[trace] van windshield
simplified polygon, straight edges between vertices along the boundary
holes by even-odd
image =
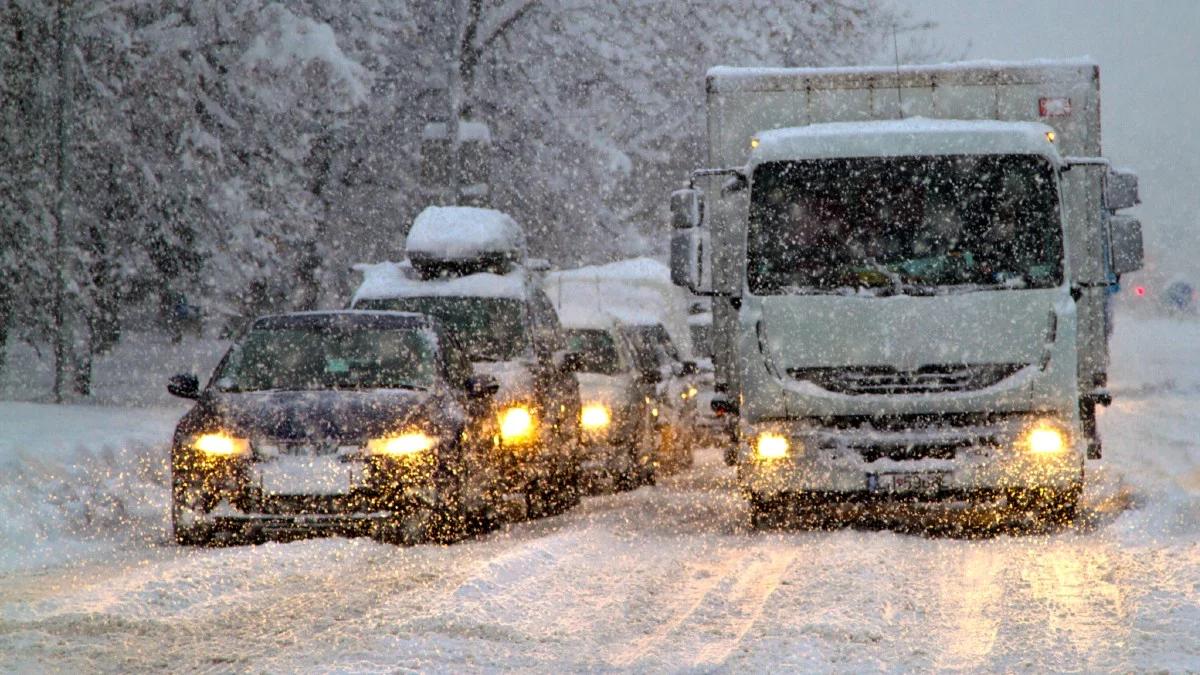
[[[454,335],[472,361],[512,361],[524,354],[527,345],[524,303],[518,299],[477,297],[447,297],[431,296],[363,300],[355,304],[356,309],[416,312],[433,316]]]
[[[966,155],[952,156],[832,159],[763,163],[753,173],[748,239],[747,285],[754,294],[825,293],[882,295],[891,294],[928,294],[996,288],[1040,288],[1056,286],[1062,279],[1062,234],[1053,169],[1044,158],[1026,155]]]

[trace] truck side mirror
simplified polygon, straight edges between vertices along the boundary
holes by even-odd
[[[691,188],[672,191],[670,198],[671,225],[672,229],[679,229],[699,227],[703,219],[703,195],[701,191]]]
[[[1119,169],[1113,168],[1106,175],[1104,185],[1104,200],[1106,208],[1113,211],[1132,207],[1140,203],[1138,180],[1138,175],[1129,169]]]
[[[1120,275],[1142,269],[1144,256],[1142,230],[1140,220],[1134,217],[1125,215],[1115,215],[1110,217],[1109,222],[1112,264],[1112,270],[1115,274]]]
[[[703,263],[705,238],[703,229],[696,227],[676,230],[673,234],[670,243],[670,271],[672,284],[686,288],[692,292],[700,292],[703,284]]]

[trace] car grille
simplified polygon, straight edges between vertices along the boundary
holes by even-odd
[[[1029,364],[940,364],[923,366],[915,370],[899,370],[886,366],[873,366],[830,368],[791,368],[787,371],[794,379],[811,382],[822,388],[832,392],[851,395],[874,394],[882,395],[901,394],[938,393],[969,391],[990,387],[1011,376]]]

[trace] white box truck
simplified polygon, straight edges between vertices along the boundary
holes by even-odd
[[[783,69],[717,67],[706,75],[709,168],[694,171],[688,187],[671,195],[673,281],[713,298],[715,364],[719,394],[712,405],[737,418],[736,444],[727,451],[756,523],[799,501],[882,499],[1004,501],[1056,521],[1072,518],[1080,497],[1085,457],[1100,457],[1094,409],[1106,403],[1108,300],[1121,274],[1141,267],[1141,223],[1115,211],[1137,204],[1136,176],[1101,159],[1099,68],[1085,60],[1023,63],[986,62],[881,68]]]

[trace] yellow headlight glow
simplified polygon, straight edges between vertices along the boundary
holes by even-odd
[[[1039,425],[1028,432],[1026,439],[1026,444],[1030,452],[1037,454],[1054,454],[1064,451],[1067,446],[1067,440],[1065,434],[1058,429],[1047,425]]]
[[[236,438],[224,433],[206,433],[197,437],[193,443],[193,447],[205,454],[210,456],[229,457],[247,454],[250,449],[249,440],[242,438]]]
[[[604,404],[598,403],[592,403],[584,406],[581,411],[581,425],[586,430],[597,430],[607,427],[611,421],[611,415],[609,409]]]
[[[763,432],[758,435],[755,445],[755,454],[758,459],[769,460],[780,459],[786,456],[788,452],[790,444],[787,438],[779,434],[772,432]]]
[[[395,457],[412,455],[431,450],[436,444],[436,439],[422,432],[414,431],[391,436],[369,440],[367,445],[368,453],[386,455]]]
[[[516,406],[504,410],[499,416],[501,440],[506,444],[519,444],[531,441],[534,435],[534,417],[526,407]]]

